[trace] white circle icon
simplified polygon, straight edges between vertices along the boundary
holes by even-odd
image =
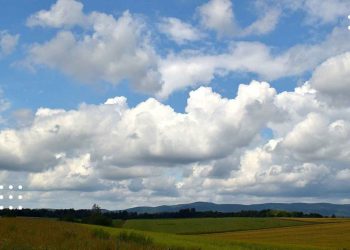
[[[3,200],[8,198],[10,200],[16,199],[21,200],[24,198],[23,194],[17,194],[21,192],[19,191],[16,195],[14,194],[2,194],[1,191],[0,194],[0,200]],[[15,190],[13,189],[22,190],[23,188],[23,186],[21,185],[6,184],[4,185],[0,185],[0,190],[2,190],[6,189],[8,187],[9,190]],[[8,209],[11,210],[16,209],[21,210],[24,208],[20,205],[16,206],[8,206]],[[7,208],[3,205],[1,205],[0,208],[0,210],[6,209]]]

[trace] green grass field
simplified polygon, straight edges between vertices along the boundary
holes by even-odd
[[[88,225],[58,221],[50,219],[16,218],[0,218],[0,250],[14,249],[18,250],[63,249],[111,249],[132,250],[136,249],[173,250],[210,250],[221,249],[226,250],[230,249],[234,250],[307,249],[350,249],[350,219],[307,219],[247,218],[221,218],[162,220],[132,220],[116,224],[122,228]],[[140,227],[145,221],[149,229]],[[205,231],[209,234],[201,234]]]
[[[221,232],[227,232],[247,230],[282,227],[297,226],[311,223],[309,222],[276,218],[241,218],[237,217],[235,218],[204,218],[182,219],[153,219],[131,220],[126,221],[122,228],[133,229],[147,231],[162,232],[180,234],[197,234]]]

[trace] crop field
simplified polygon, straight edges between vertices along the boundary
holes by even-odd
[[[350,249],[350,220],[332,219],[313,219],[312,221],[318,224],[307,225],[298,227],[281,228],[277,228],[262,230],[255,230],[240,232],[236,232],[206,235],[206,236],[216,240],[226,240],[261,244],[273,246],[286,246],[294,248],[298,247],[328,249]]]
[[[65,222],[48,219],[22,218],[0,218],[0,250],[14,249],[18,250],[63,249],[119,249],[132,250],[136,249],[173,250],[213,250],[218,249],[231,250],[266,250],[274,249],[278,250],[299,249],[350,249],[350,219],[332,219],[254,218],[215,218],[197,219],[131,220],[123,223],[117,222],[115,227],[107,227]],[[139,226],[146,223],[147,228]]]

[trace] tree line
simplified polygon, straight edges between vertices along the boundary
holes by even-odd
[[[258,211],[254,210],[245,210],[238,212],[229,212],[207,211],[198,211],[194,208],[182,209],[178,211],[174,212],[144,213],[131,212],[126,210],[114,211],[103,210],[97,205],[95,203],[92,209],[32,209],[12,210],[6,209],[0,210],[0,216],[13,216],[36,217],[57,218],[64,221],[79,222],[90,224],[107,225],[105,226],[112,225],[113,220],[118,219],[124,220],[133,219],[145,219],[180,218],[204,218],[211,217],[215,218],[226,217],[288,217],[311,218],[322,218],[322,214],[314,213],[293,212],[278,210],[266,209]]]

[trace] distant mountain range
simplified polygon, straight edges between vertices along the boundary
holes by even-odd
[[[130,212],[145,213],[177,212],[181,209],[194,208],[198,211],[207,211],[230,212],[238,212],[244,210],[261,210],[268,209],[290,211],[295,211],[307,213],[318,213],[324,216],[330,216],[334,214],[338,216],[350,217],[350,204],[342,204],[320,203],[268,203],[247,205],[237,204],[218,204],[207,202],[196,202],[192,203],[173,205],[165,205],[154,207],[134,207],[126,210]]]

